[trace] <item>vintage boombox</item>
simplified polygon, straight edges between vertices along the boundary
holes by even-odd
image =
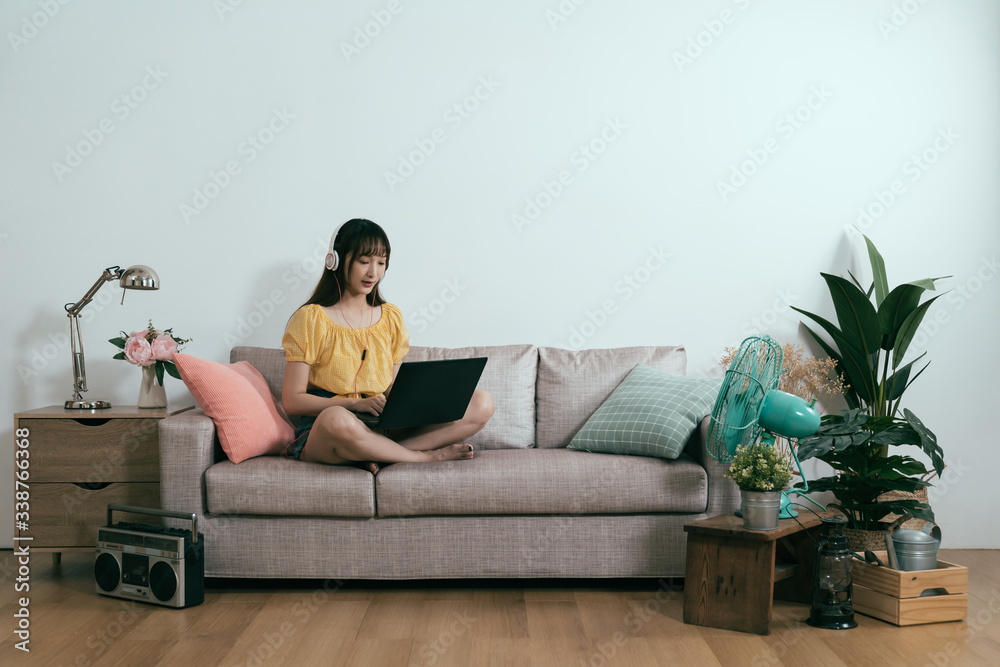
[[[197,532],[197,515],[164,510],[109,504],[107,511],[107,526],[99,529],[94,568],[97,594],[180,608],[201,604],[204,599],[204,536]],[[117,511],[191,520],[191,530],[158,527],[146,524],[121,522],[112,525],[112,512]]]

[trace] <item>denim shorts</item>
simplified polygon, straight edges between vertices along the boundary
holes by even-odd
[[[317,416],[299,416],[294,439],[284,448],[284,456],[291,459],[300,460],[311,430],[316,420]],[[306,393],[324,398],[331,398],[337,395],[324,389],[309,387]],[[389,433],[376,427],[369,427],[371,430],[384,435]]]
[[[294,438],[284,449],[284,457],[299,460],[317,416],[299,416],[299,419]],[[306,393],[324,398],[333,398],[335,394],[326,390],[309,386]]]

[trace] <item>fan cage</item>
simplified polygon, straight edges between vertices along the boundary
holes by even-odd
[[[765,394],[778,387],[783,363],[783,350],[770,336],[754,336],[744,340],[726,372],[711,418],[707,447],[713,457],[721,461],[730,461],[736,448],[756,441],[761,432],[758,416]],[[731,412],[740,425],[736,426],[727,422]]]

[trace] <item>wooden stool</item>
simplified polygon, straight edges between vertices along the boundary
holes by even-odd
[[[746,530],[740,516],[724,515],[686,524],[687,540],[684,607],[684,623],[765,635],[769,634],[773,599],[807,603],[811,601],[815,555],[815,543],[821,527],[820,517],[808,512],[801,512],[797,518],[780,520],[778,529],[768,531]]]

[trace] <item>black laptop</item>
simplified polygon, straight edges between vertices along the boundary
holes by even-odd
[[[355,413],[366,425],[381,429],[391,429],[452,422],[463,418],[487,361],[487,357],[439,360],[402,363],[380,416],[364,412]]]

